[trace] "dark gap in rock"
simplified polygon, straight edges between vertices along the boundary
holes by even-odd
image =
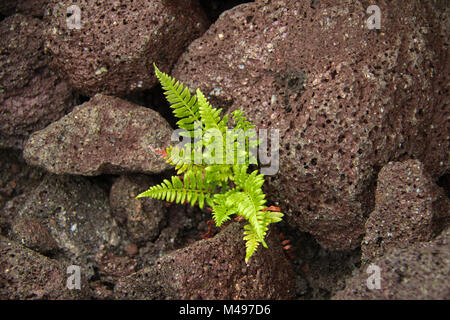
[[[116,175],[105,174],[97,176],[87,177],[85,178],[88,180],[102,189],[105,193],[109,195],[110,190],[114,182],[119,176],[120,175]]]
[[[160,85],[156,85],[151,89],[133,93],[126,97],[124,99],[138,105],[149,108],[159,113],[169,124],[173,129],[177,128],[176,124],[177,120],[173,114],[169,104],[165,98],[163,89]]]
[[[320,1],[316,0],[312,0],[310,4],[310,6],[312,9],[316,9],[319,5],[320,7]]]
[[[360,267],[361,252],[360,247],[353,250],[337,251],[328,250],[322,247],[309,233],[303,232],[294,227],[290,226],[287,222],[283,221],[276,226],[280,235],[280,241],[285,241],[289,240],[289,244],[293,246],[285,252],[291,262],[296,276],[296,286],[295,299],[304,300],[330,299],[336,292],[343,289],[345,284],[346,279],[352,277],[352,272]]]
[[[91,98],[80,94],[77,94],[78,102],[80,104],[82,104],[89,101],[90,99]]]
[[[364,216],[364,217],[368,217],[370,214],[375,208],[375,199],[376,191],[377,187],[378,175],[382,167],[377,165],[376,164],[373,168],[373,174],[369,181],[368,181],[366,185],[367,185],[366,189],[358,196],[358,198],[363,206],[362,208]]]
[[[237,0],[200,0],[200,4],[203,8],[206,14],[212,23],[213,23],[217,20],[221,13],[230,9],[238,5],[245,3],[253,2],[255,1]]]
[[[114,290],[115,285],[116,284],[108,281],[103,281],[102,284],[108,288],[106,289],[112,290],[110,291]]]
[[[101,280],[101,277],[99,273],[99,268],[96,266],[94,265],[92,266],[94,273],[89,279],[90,282],[99,281]]]
[[[445,192],[448,198],[450,198],[450,173],[447,173],[440,177],[437,182],[437,185],[444,189]]]

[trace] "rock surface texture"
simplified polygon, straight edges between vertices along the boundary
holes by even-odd
[[[27,299],[84,299],[89,296],[87,289],[86,280],[82,278],[81,290],[69,290],[67,287],[67,266],[50,259],[0,236],[0,299],[18,299],[22,300]]]
[[[44,43],[42,31],[45,25],[41,20],[19,14],[17,14],[6,18],[0,22],[0,147],[6,147],[22,149],[26,140],[32,132],[42,129],[49,124],[57,120],[72,109],[76,101],[68,84],[47,67],[51,59],[44,53]]]
[[[450,284],[447,277],[450,273],[450,230],[448,229],[434,241],[414,244],[407,248],[392,248],[382,257],[375,259],[373,263],[379,267],[381,280],[379,289],[369,289],[367,282],[368,278],[373,272],[367,274],[365,271],[358,275],[350,279],[345,289],[337,293],[333,298],[340,300],[368,299],[372,300],[376,299],[387,300],[395,299],[408,300],[433,299],[446,300],[450,299]]]
[[[108,173],[110,174],[128,172],[158,173],[169,168],[168,164],[156,153],[152,149],[165,149],[169,144],[172,131],[168,123],[158,114],[153,110],[135,105],[119,98],[98,94],[88,102],[76,107],[72,112],[44,129],[34,133],[27,142],[24,152],[24,157],[29,164],[38,166],[57,174],[71,174],[91,176]]]
[[[0,13],[4,15],[11,15],[15,13],[19,13],[36,16],[43,16],[45,9],[45,7],[49,0],[19,0],[21,1],[13,0],[3,0],[0,4]]]
[[[382,168],[378,176],[375,205],[375,209],[370,215],[366,223],[366,233],[362,243],[363,262],[369,261],[384,254],[387,249],[394,247],[405,247],[417,242],[429,241],[443,230],[450,223],[450,203],[444,191],[434,183],[425,171],[424,165],[416,160],[410,160],[403,162],[391,162]]]
[[[0,211],[7,201],[35,187],[41,183],[43,178],[47,174],[42,170],[38,170],[27,165],[21,156],[21,152],[17,150],[11,151],[9,148],[4,150],[0,150]]]
[[[35,189],[10,201],[5,205],[3,215],[12,217],[9,236],[13,239],[40,252],[45,253],[51,251],[60,253],[66,261],[77,263],[85,263],[90,260],[92,255],[105,248],[113,248],[119,245],[121,241],[121,232],[111,215],[107,196],[104,191],[83,177],[67,177],[47,176]],[[39,229],[34,225],[39,223]]]
[[[287,299],[293,296],[294,288],[293,273],[290,265],[277,242],[277,238],[273,231],[269,234],[267,243],[271,250],[260,249],[251,260],[247,266],[244,261],[245,249],[242,239],[242,229],[239,224],[235,223],[226,228],[214,238],[197,242],[192,245],[164,256],[152,266],[146,267],[134,274],[120,280],[115,289],[115,297],[121,299]]]
[[[268,191],[271,199],[279,202],[287,213],[287,221],[314,235],[319,242],[327,248],[343,250],[359,246],[364,230],[364,223],[374,204],[372,195],[377,170],[389,161],[410,158],[427,159],[425,166],[432,169],[436,178],[449,170],[448,152],[445,156],[437,144],[433,150],[428,147],[436,135],[433,117],[442,113],[443,103],[448,97],[442,87],[445,82],[447,58],[441,31],[441,18],[432,10],[431,1],[411,0],[393,3],[385,1],[376,2],[382,13],[381,30],[371,30],[366,26],[368,1],[266,1],[262,0],[238,6],[222,14],[204,35],[192,43],[174,67],[173,75],[194,89],[198,87],[211,97],[213,104],[230,110],[243,109],[259,127],[280,130],[279,172],[269,179]],[[448,121],[440,126],[442,143],[446,140],[444,148],[448,148]]]
[[[226,299],[450,299],[450,145],[449,70],[448,57],[450,22],[448,1],[438,0],[371,1],[367,0],[95,0],[1,0],[0,5],[0,299]],[[176,143],[174,132],[177,120],[154,74],[154,62],[159,69],[187,85],[193,94],[198,87],[214,107],[223,109],[222,116],[239,109],[258,129],[268,129],[269,150],[260,144],[259,162],[262,168],[272,165],[272,173],[262,170],[265,175],[264,190],[268,206],[280,207],[284,220],[271,228],[265,239],[269,248],[259,247],[246,265],[243,223],[235,218],[215,227],[210,207],[201,208],[135,196],[173,176],[176,170],[162,158],[164,148]],[[81,290],[67,290],[69,265],[81,266]],[[369,28],[375,13],[367,9],[376,3],[381,15],[380,29]],[[380,287],[371,289],[369,284],[377,285],[367,268],[373,264],[380,272]],[[264,150],[273,163],[264,163]]]
[[[54,56],[53,65],[61,74],[68,77],[71,85],[87,96],[93,96],[96,92],[121,96],[137,90],[150,89],[157,81],[153,74],[153,61],[163,70],[169,71],[187,45],[205,31],[208,23],[204,14],[194,1],[137,0],[133,1],[61,1],[55,0],[50,3],[45,19],[49,25],[46,34],[46,47]],[[76,20],[77,11],[73,11],[69,25],[67,21],[67,9],[72,5],[76,5],[81,11],[78,29]]]
[[[141,199],[136,199],[137,195],[147,190],[152,185],[156,184],[153,180],[147,176],[141,175],[120,176],[114,183],[111,188],[109,197],[110,201],[111,211],[117,222],[126,229],[129,235],[130,239],[137,243],[143,243],[149,241],[153,241],[159,235],[161,228],[165,225],[167,212],[163,202],[156,199],[147,198]]]

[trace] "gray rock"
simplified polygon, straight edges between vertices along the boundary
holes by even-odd
[[[120,231],[111,215],[107,196],[105,192],[85,178],[64,176],[47,176],[37,188],[20,197],[19,201],[12,200],[6,204],[4,211],[10,216],[15,216],[11,228],[13,237],[26,245],[32,243],[31,247],[36,247],[31,240],[36,237],[34,229],[20,227],[24,220],[32,220],[46,228],[60,250],[63,258],[74,263],[85,263],[91,260],[91,256],[104,249],[117,247],[121,241]],[[47,245],[52,242],[46,237],[40,237],[38,248]]]
[[[167,211],[164,206],[164,202],[159,200],[150,198],[136,199],[137,195],[146,190],[152,185],[157,184],[150,177],[141,175],[120,176],[114,183],[111,188],[109,197],[112,214],[117,221],[126,228],[130,240],[136,243],[143,243],[149,241],[153,241],[160,233],[161,228],[165,225],[166,221]]]
[[[122,99],[98,94],[89,101],[77,107],[70,113],[42,130],[34,133],[27,142],[24,151],[24,157],[29,164],[42,167],[49,171],[57,174],[94,175],[133,172],[158,173],[169,168],[168,164],[156,153],[152,149],[164,149],[169,145],[172,130],[167,122],[153,110],[135,105]]]

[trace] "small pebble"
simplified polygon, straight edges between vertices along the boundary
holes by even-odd
[[[130,256],[133,256],[138,254],[138,246],[136,244],[132,243],[128,244],[125,248],[125,252]]]

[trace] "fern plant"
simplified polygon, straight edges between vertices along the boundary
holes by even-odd
[[[160,151],[169,163],[175,166],[178,175],[172,177],[138,195],[137,198],[149,197],[181,204],[188,203],[192,206],[197,205],[203,210],[205,204],[211,208],[213,218],[216,225],[220,226],[234,215],[239,216],[248,222],[244,227],[244,237],[246,248],[245,262],[247,263],[260,244],[267,248],[265,238],[269,224],[281,221],[283,215],[277,207],[267,207],[265,196],[262,189],[265,177],[256,170],[249,172],[251,164],[256,164],[256,158],[253,151],[258,143],[254,127],[244,116],[242,111],[238,110],[231,113],[234,129],[229,128],[229,115],[221,116],[222,109],[213,108],[201,91],[197,89],[195,94],[191,94],[188,88],[178,81],[161,71],[154,65],[155,73],[161,84],[165,95],[170,104],[174,114],[179,119],[177,124],[181,130],[180,136],[184,137],[189,141],[181,146],[170,146],[164,151]]]

